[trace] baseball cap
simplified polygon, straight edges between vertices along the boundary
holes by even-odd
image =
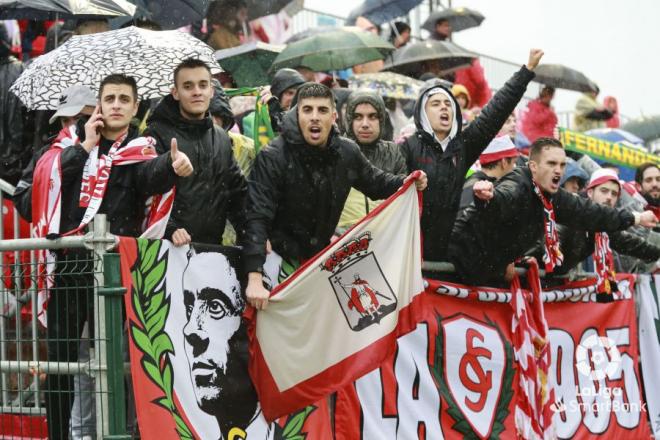
[[[616,183],[621,186],[618,176],[615,171],[609,168],[602,168],[595,171],[592,175],[588,185],[587,184],[587,189],[591,189],[604,183],[608,181],[612,181]]]
[[[509,158],[518,157],[518,151],[509,136],[501,136],[493,139],[479,157],[479,163],[484,164],[490,163],[505,158]]]
[[[71,117],[76,115],[82,111],[85,106],[97,106],[97,98],[90,88],[82,85],[73,85],[64,90],[61,94],[59,104],[56,113],[50,118],[49,123],[52,124],[58,117]]]

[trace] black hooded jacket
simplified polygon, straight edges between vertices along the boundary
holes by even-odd
[[[265,240],[270,239],[274,251],[289,261],[310,258],[327,246],[334,232],[350,189],[354,187],[376,201],[391,196],[402,184],[405,177],[388,174],[372,166],[353,141],[340,136],[333,126],[326,148],[314,147],[306,145],[298,124],[297,108],[293,107],[284,117],[282,133],[257,155],[249,180],[248,225],[244,250],[245,268],[247,272],[260,272],[266,257]]]
[[[555,269],[554,274],[559,275],[566,274],[577,266],[587,258],[592,255],[595,249],[595,233],[572,228],[562,225],[558,225],[558,230],[560,241],[560,246],[563,256],[563,261],[561,266]],[[610,242],[610,248],[620,254],[637,258],[649,263],[660,259],[660,247],[656,246],[635,234],[624,231],[615,231],[608,234]]]
[[[453,230],[449,250],[450,261],[454,264],[461,280],[472,285],[501,284],[507,265],[524,256],[531,255],[529,251],[537,246],[538,240],[543,240],[544,214],[542,202],[534,192],[531,171],[526,167],[520,167],[503,177],[495,183],[494,197],[488,203],[475,199],[474,204],[470,205],[458,219]],[[550,197],[554,208],[557,223],[581,230],[614,232],[628,228],[634,223],[634,215],[628,211],[614,209],[599,205],[586,198],[577,197],[560,188],[559,191]]]
[[[24,65],[16,58],[0,50],[0,152],[0,177],[15,185],[21,174],[22,160],[27,160],[31,151],[24,146],[25,141],[24,124],[25,110],[18,97],[8,90],[14,81],[20,76],[24,69]]]
[[[463,131],[461,127],[462,123],[460,107],[449,90],[440,85],[430,85],[422,90],[415,106],[414,116],[417,132],[405,140],[401,146],[410,173],[421,168],[428,176],[428,185],[423,194],[423,212],[421,222],[424,246],[423,255],[425,260],[434,261],[446,261],[450,234],[456,218],[466,173],[470,167],[497,134],[522,97],[529,82],[535,74],[523,66],[497,93],[483,109],[480,115]],[[421,117],[423,97],[435,88],[442,88],[451,96],[457,127],[457,131],[448,144],[444,152],[434,136],[423,129]]]
[[[117,235],[131,236],[136,237],[140,235],[145,209],[145,203],[148,196],[165,193],[173,186],[176,175],[169,155],[161,155],[154,159],[128,165],[116,165],[112,167],[107,187],[99,213],[105,213],[110,224],[110,232]],[[64,233],[78,227],[86,209],[79,206],[80,192],[84,166],[89,155],[80,143],[63,149],[60,158],[62,182],[61,192],[62,196],[60,232]],[[114,142],[102,138],[99,147],[99,154],[107,154]],[[137,130],[131,127],[123,145],[138,137]],[[84,142],[84,120],[77,123],[77,132],[80,136],[80,142]]]
[[[377,139],[371,144],[367,144],[357,143],[361,151],[373,165],[382,170],[394,174],[406,174],[407,168],[405,160],[398,145],[389,141],[383,140],[383,135],[385,123],[388,117],[384,102],[381,97],[373,92],[367,91],[355,91],[350,96],[347,101],[345,120],[346,134],[349,138],[357,142],[357,137],[353,130],[353,122],[355,118],[355,110],[358,105],[364,103],[371,104],[376,110],[380,123],[380,133]]]
[[[193,242],[209,244],[220,244],[228,217],[241,239],[245,226],[245,206],[247,191],[247,183],[233,156],[231,140],[222,128],[214,125],[210,116],[206,115],[203,120],[188,120],[181,116],[178,102],[169,94],[156,108],[150,118],[145,134],[155,137],[162,151],[170,151],[171,138],[176,138],[179,150],[185,153],[191,161],[194,171],[191,176],[177,178],[175,200],[164,238],[170,239],[176,229],[183,228],[189,233]]]

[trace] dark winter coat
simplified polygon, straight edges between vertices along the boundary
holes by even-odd
[[[534,192],[531,171],[526,167],[516,169],[499,180],[495,185],[494,196],[488,203],[477,199],[456,222],[449,248],[450,261],[454,264],[462,281],[471,285],[501,283],[507,265],[524,256],[543,239],[544,215],[542,202]],[[634,222],[634,215],[628,211],[614,209],[596,204],[589,199],[578,197],[561,189],[551,197],[557,222],[580,230],[612,232],[629,228]]]
[[[190,176],[177,178],[175,199],[171,215],[164,236],[169,239],[178,228],[185,228],[194,243],[221,244],[227,218],[232,224],[241,240],[245,226],[245,207],[247,191],[247,183],[233,155],[231,140],[222,128],[214,125],[211,117],[207,115],[203,120],[188,120],[181,116],[178,104],[171,95],[167,95],[156,108],[150,119],[145,135],[156,137],[161,152],[170,151],[171,138],[176,138],[179,150],[186,154],[191,162],[195,172]]]
[[[473,188],[475,184],[479,181],[486,180],[495,183],[497,180],[497,178],[489,176],[485,173],[480,170],[475,172],[465,181],[461,195],[460,203],[459,208],[459,214],[465,210],[474,200],[474,193]]]
[[[24,67],[22,63],[12,56],[0,56],[0,177],[15,185],[21,173],[22,161],[29,159],[29,152],[24,145],[24,123],[24,108],[16,95],[9,91],[10,87],[23,71]]]
[[[558,229],[560,240],[560,247],[564,258],[561,266],[555,269],[555,274],[560,275],[567,273],[593,254],[595,245],[595,237],[594,233],[567,227],[563,225],[559,225]],[[608,234],[610,242],[610,248],[617,253],[633,257],[649,262],[653,262],[660,259],[660,247],[653,245],[637,235],[624,231],[616,231]]]
[[[349,138],[357,142],[357,137],[354,132],[352,125],[355,118],[355,110],[358,105],[365,103],[371,104],[375,109],[378,115],[381,130],[377,139],[371,144],[357,143],[361,151],[373,165],[380,169],[393,174],[406,174],[407,168],[405,160],[398,145],[383,139],[385,124],[388,117],[387,111],[384,103],[381,97],[373,92],[369,91],[355,91],[348,98],[345,118],[346,134]]]
[[[350,189],[354,187],[376,201],[390,196],[402,185],[404,177],[391,175],[376,168],[367,160],[353,141],[340,136],[334,127],[331,132],[326,148],[313,147],[306,144],[299,128],[297,110],[295,106],[284,116],[282,133],[257,155],[249,182],[249,193],[247,239],[244,248],[245,269],[249,272],[261,271],[266,257],[265,243],[269,238],[274,251],[289,261],[310,258],[328,245],[335,229]]]
[[[428,179],[428,186],[423,194],[423,212],[421,222],[424,244],[423,256],[426,261],[446,261],[449,239],[457,214],[466,173],[470,167],[497,134],[523,95],[529,82],[535,75],[523,66],[496,94],[482,112],[465,130],[461,130],[462,123],[458,103],[453,99],[454,116],[457,121],[458,131],[448,144],[444,152],[431,133],[424,131],[421,121],[422,97],[434,88],[444,88],[439,85],[432,85],[422,90],[415,106],[414,118],[417,128],[416,133],[405,140],[401,146],[410,172],[420,169],[426,172]],[[450,90],[444,89],[451,95]]]
[[[145,202],[148,196],[165,193],[172,188],[176,176],[173,170],[170,155],[161,155],[154,159],[128,165],[117,165],[112,167],[107,187],[99,213],[105,213],[110,224],[110,232],[114,234],[135,237],[140,235],[145,209]],[[64,233],[78,227],[86,209],[79,206],[80,193],[84,165],[89,155],[80,143],[63,149],[60,156],[62,183],[61,221],[60,232]],[[99,155],[108,153],[114,141],[102,138],[99,147]],[[76,130],[80,135],[80,142],[84,142],[84,124],[80,120]],[[131,128],[122,145],[137,137],[137,131]]]

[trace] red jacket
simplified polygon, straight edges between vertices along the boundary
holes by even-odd
[[[469,67],[456,71],[455,76],[455,84],[461,84],[467,88],[469,93],[472,105],[480,107],[484,107],[490,99],[492,95],[491,90],[485,78],[484,71],[478,59],[475,59],[470,67]]]
[[[536,99],[529,102],[521,118],[521,132],[527,137],[530,142],[533,142],[540,137],[553,137],[553,133],[558,121],[557,117],[553,109]]]

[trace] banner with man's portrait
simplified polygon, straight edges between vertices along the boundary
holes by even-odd
[[[245,303],[236,269],[238,254],[234,248],[206,249],[172,246],[168,241],[121,239],[122,275],[128,291],[126,297],[132,376],[141,436],[145,439],[341,439],[405,439],[512,438],[517,431],[515,410],[523,396],[520,385],[521,363],[516,359],[512,325],[511,291],[472,287],[429,280],[422,299],[425,307],[417,310],[415,330],[397,338],[396,351],[379,367],[338,392],[335,397],[307,406],[269,425],[264,419],[248,371],[248,341],[242,314]],[[619,279],[619,297],[611,303],[597,303],[594,282],[576,283],[543,293],[545,313],[549,328],[551,362],[546,386],[554,391],[553,428],[559,438],[648,438],[650,433],[640,371],[632,276]],[[654,392],[646,383],[646,394]]]
[[[248,349],[246,325],[242,318],[245,302],[237,270],[240,251],[234,248],[221,247],[205,248],[184,246],[176,248],[169,241],[121,238],[122,280],[128,289],[125,297],[130,349],[131,371],[141,436],[145,439],[284,439],[325,438],[330,431],[328,410],[324,401],[301,409],[270,424],[263,418],[256,394],[248,373]]]

